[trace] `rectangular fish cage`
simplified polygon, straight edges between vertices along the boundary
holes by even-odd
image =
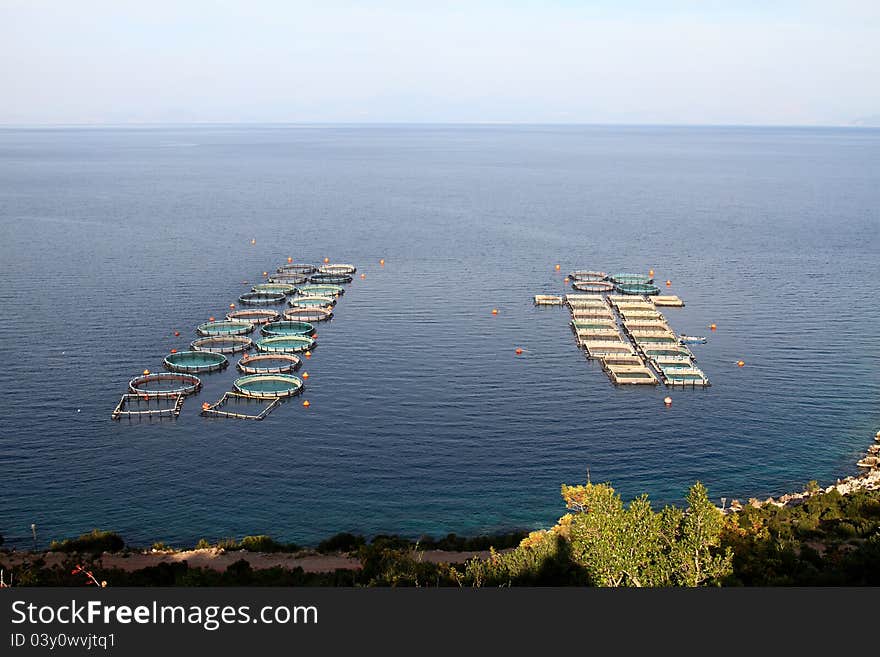
[[[280,404],[280,398],[266,399],[259,399],[234,392],[226,392],[221,399],[212,405],[203,405],[201,415],[211,417],[221,417],[235,419],[245,419],[261,421]]]
[[[654,306],[662,307],[684,307],[685,303],[681,298],[675,295],[661,295],[653,297]]]
[[[177,418],[181,410],[185,396],[181,394],[170,396],[158,397],[132,393],[125,393],[121,398],[111,415],[111,420],[119,420],[124,417],[142,419],[165,418]]]

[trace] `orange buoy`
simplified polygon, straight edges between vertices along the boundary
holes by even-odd
[[[179,337],[180,335],[179,331],[175,331],[174,334],[174,336]]]
[[[292,257],[288,257],[287,260],[288,264],[292,263]]]
[[[363,272],[360,276],[360,277],[362,280],[365,279],[365,275]]]
[[[654,274],[655,273],[653,269],[650,269],[649,272],[649,276],[653,278]]]
[[[709,326],[710,330],[716,330],[716,323],[715,325],[714,323]]]
[[[491,312],[492,312],[493,315],[497,315],[498,314],[498,310],[497,308],[493,308]]]
[[[310,402],[308,400],[304,400],[302,404],[303,406],[307,408],[310,406]]]
[[[308,359],[310,359],[312,354],[311,355],[311,351],[306,351],[304,354],[304,356]]]
[[[232,303],[229,305],[230,309],[234,309],[236,304]]]
[[[737,366],[740,367],[744,367],[745,363],[743,360],[739,360],[738,362],[737,360]]]
[[[214,316],[210,316],[209,319],[210,323],[211,322],[215,321],[215,317]]]
[[[380,266],[384,266],[385,265],[385,261],[384,259],[380,259],[379,262]]]
[[[516,348],[515,352],[517,355],[521,355],[523,352],[522,348]]]
[[[558,264],[555,265],[555,270],[558,271],[561,269],[561,266]]]
[[[177,353],[177,350],[173,348],[170,351],[170,353],[174,354]]]
[[[146,376],[150,374],[150,370],[149,369],[145,369],[143,372],[143,375]]]
[[[567,284],[570,282],[570,279],[567,277],[564,278],[564,283]]]
[[[256,244],[256,240],[254,239],[252,239],[251,242],[252,245],[255,245]]]
[[[308,372],[303,372],[302,377],[304,379],[308,379],[310,375],[309,376]]]
[[[314,333],[313,333],[311,337],[314,339],[317,339],[318,335],[318,333],[316,332]]]
[[[671,280],[667,280],[666,282],[666,286],[669,287],[671,287],[672,283]]]
[[[668,396],[664,398],[664,404],[667,406],[671,406],[672,404],[672,398]]]
[[[323,261],[324,261],[325,264],[329,263],[329,261],[330,261],[328,257],[325,257]]]
[[[264,271],[263,273],[262,271],[262,275],[265,277],[269,276],[268,275],[268,272]]]
[[[210,405],[208,402],[204,402],[203,401],[202,408],[206,410],[207,409],[211,406]]]

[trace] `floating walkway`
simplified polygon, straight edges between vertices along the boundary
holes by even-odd
[[[660,295],[660,290],[653,282],[653,274],[621,273],[610,275],[595,270],[576,270],[568,274],[573,286],[581,294],[568,294],[561,298],[553,295],[535,295],[535,305],[566,305],[571,317],[570,325],[578,344],[588,359],[598,361],[614,385],[655,385],[704,387],[710,385],[708,378],[696,364],[693,354],[682,342],[689,338],[675,333],[658,307],[682,307],[685,303],[676,295]]]
[[[130,419],[177,418],[181,410],[185,396],[181,394],[163,397],[153,397],[132,393],[125,393],[121,398],[111,415],[111,419],[117,421],[125,417]]]
[[[246,419],[260,421],[279,405],[281,400],[277,397],[269,399],[257,399],[251,396],[235,392],[226,392],[221,399],[213,404],[203,404],[200,415],[237,419]],[[254,405],[258,406],[256,413],[251,410]],[[250,412],[242,412],[246,407]]]

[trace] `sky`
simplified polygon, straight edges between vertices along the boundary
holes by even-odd
[[[163,0],[0,0],[0,124],[63,124],[229,122],[417,122],[814,125],[880,124],[880,0],[729,0],[506,0],[435,1]]]

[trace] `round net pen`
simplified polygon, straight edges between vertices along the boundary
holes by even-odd
[[[572,287],[576,290],[593,293],[602,293],[612,291],[615,287],[613,283],[607,281],[593,280],[580,280],[572,282]]]
[[[277,273],[289,273],[310,274],[316,271],[316,267],[314,265],[307,263],[291,263],[280,266],[276,269]]]
[[[245,335],[251,333],[254,329],[254,324],[250,322],[237,320],[228,320],[226,321],[214,321],[202,324],[197,327],[197,331],[198,335],[203,337],[212,336],[226,336]]]
[[[270,375],[247,375],[234,380],[233,387],[235,392],[249,397],[262,398],[280,398],[293,396],[303,391],[304,383],[300,378],[292,375],[282,374],[274,374]]]
[[[630,273],[619,273],[611,276],[610,280],[617,284],[648,284],[653,282],[653,279],[649,276],[644,274]]]
[[[267,283],[263,283],[253,286],[252,291],[255,292],[264,292],[286,294],[284,295],[292,294],[295,290],[295,284],[286,282],[271,282]]]
[[[296,321],[301,321],[313,323],[332,319],[333,313],[330,309],[321,307],[304,307],[300,308],[289,308],[285,310],[283,314],[286,319]]]
[[[352,282],[353,280],[352,276],[345,274],[316,273],[309,277],[309,282],[317,284],[347,284]]]
[[[313,338],[306,336],[291,335],[289,336],[278,336],[265,338],[256,342],[256,347],[259,352],[279,352],[294,353],[307,351],[313,349],[316,343]]]
[[[289,299],[288,303],[291,307],[298,308],[316,308],[331,309],[336,303],[336,299],[330,297],[316,296],[297,296]]]
[[[658,287],[647,283],[630,283],[628,284],[617,284],[613,287],[618,293],[628,295],[658,295],[660,291]]]
[[[224,354],[204,351],[184,351],[170,354],[163,360],[163,367],[172,372],[195,374],[216,372],[225,369],[228,365],[228,360]]]
[[[197,392],[201,386],[201,380],[195,375],[183,373],[164,372],[162,373],[152,373],[136,377],[129,382],[129,389],[132,393],[147,397],[173,397],[178,395],[185,396]]]
[[[337,297],[344,293],[344,288],[338,285],[328,284],[308,284],[299,286],[295,289],[297,294],[303,296]]]
[[[607,275],[605,272],[588,270],[575,270],[569,274],[569,278],[573,281],[602,281],[606,279]]]
[[[300,357],[293,354],[281,353],[261,353],[253,355],[243,355],[237,365],[238,370],[244,374],[281,374],[290,373],[298,369],[301,365],[301,361]]]
[[[335,263],[322,266],[318,268],[317,273],[326,274],[353,275],[357,271],[354,265],[343,263]]]
[[[295,335],[312,336],[316,331],[315,327],[310,323],[302,321],[295,321],[287,320],[285,321],[279,321],[266,324],[261,327],[261,331],[262,335],[271,337],[276,336]]]
[[[279,272],[271,275],[268,279],[269,283],[297,285],[306,283],[308,280],[308,275],[292,272]]]
[[[246,321],[257,325],[266,323],[280,319],[280,315],[277,311],[270,309],[243,309],[231,312],[226,315],[226,320],[242,321]]]
[[[209,336],[194,340],[190,345],[191,349],[195,351],[204,351],[224,354],[241,352],[249,350],[253,344],[252,339],[244,336]]]
[[[239,298],[239,302],[244,305],[252,305],[256,306],[269,305],[273,305],[282,303],[286,300],[286,295],[281,293],[267,292],[251,292],[241,295]]]

